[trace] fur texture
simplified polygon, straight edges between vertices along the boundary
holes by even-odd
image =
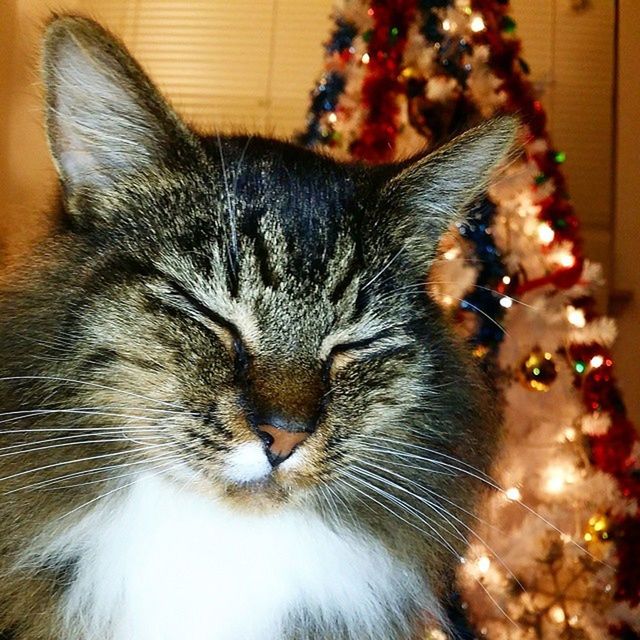
[[[426,610],[436,616],[464,542],[476,473],[487,466],[498,420],[495,400],[422,283],[442,234],[464,211],[512,145],[517,123],[505,117],[468,132],[431,155],[398,165],[373,168],[337,162],[289,144],[260,138],[200,136],[183,124],[120,44],[92,21],[65,15],[52,21],[45,36],[44,65],[49,143],[61,180],[67,221],[18,274],[12,273],[0,299],[0,485],[0,630],[16,640],[223,640],[229,638],[307,640],[404,640],[412,636]],[[282,465],[270,466],[258,426],[266,423],[311,434]]]

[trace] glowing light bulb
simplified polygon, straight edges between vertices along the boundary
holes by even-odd
[[[442,27],[444,31],[448,31],[452,30],[453,26],[454,26],[451,20],[447,18],[445,18],[442,22]]]
[[[513,501],[517,501],[521,500],[522,496],[520,490],[516,487],[510,487],[505,491],[505,495],[507,499]]]
[[[564,430],[563,434],[565,439],[569,442],[573,442],[575,441],[577,436],[577,432],[575,428],[573,427],[568,427]]]
[[[446,295],[442,297],[442,303],[446,306],[450,306],[452,305],[454,301],[452,297],[448,295]]]
[[[491,564],[490,558],[484,555],[479,557],[476,564],[479,572],[485,575],[489,571]]]
[[[574,255],[568,252],[560,255],[559,260],[560,265],[566,268],[569,268],[575,265],[576,260]]]
[[[364,53],[361,59],[362,63],[365,64],[369,64],[370,60],[370,56],[368,53]]]
[[[513,304],[513,299],[507,296],[505,296],[500,299],[500,305],[507,309],[511,308]]]
[[[555,232],[550,225],[545,222],[539,225],[538,230],[538,236],[541,242],[546,245],[550,244],[554,240],[555,236]]]
[[[452,247],[452,248],[446,251],[443,255],[446,260],[452,260],[460,256],[460,249],[457,247]]]
[[[471,18],[470,27],[473,32],[482,32],[485,28],[485,24],[483,19],[480,15],[476,15]]]
[[[511,279],[510,276],[505,276],[502,278],[502,282],[506,285],[508,285],[511,283]]]
[[[601,367],[604,363],[604,357],[600,355],[596,355],[591,358],[590,363],[593,368],[597,368]]]
[[[338,118],[336,113],[334,112],[333,112],[329,114],[328,117],[329,122],[334,123],[336,122]]]
[[[567,306],[567,317],[569,322],[573,325],[578,328],[584,328],[586,325],[586,318],[583,310],[572,306]]]
[[[547,469],[545,488],[548,493],[555,494],[559,494],[565,489],[566,485],[571,483],[573,480],[571,471],[565,468],[558,466],[554,466]]]
[[[564,622],[566,617],[564,610],[560,605],[554,605],[549,611],[549,616],[554,623],[560,624]]]

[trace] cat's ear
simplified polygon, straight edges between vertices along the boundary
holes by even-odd
[[[404,244],[423,266],[428,266],[435,256],[437,245],[441,237],[454,223],[463,219],[466,207],[486,189],[492,173],[513,149],[519,123],[516,118],[502,115],[464,133],[429,155],[411,164],[389,181],[383,191],[382,204],[394,228],[390,231]]]
[[[114,37],[93,21],[78,16],[63,16],[52,19],[45,33],[42,65],[46,98],[46,128],[51,151],[66,194],[71,196],[80,191],[107,189],[119,180],[135,173],[170,165],[199,152],[199,143],[166,102],[141,68]]]

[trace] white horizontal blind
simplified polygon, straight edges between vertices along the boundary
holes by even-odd
[[[321,43],[328,35],[332,0],[140,0],[83,0],[83,9],[119,34],[180,111],[192,122],[201,128],[228,131],[265,132],[286,137],[303,125],[308,93],[322,63]]]

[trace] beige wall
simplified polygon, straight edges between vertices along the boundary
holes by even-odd
[[[629,411],[636,424],[640,424],[640,102],[640,74],[638,70],[637,51],[640,44],[640,22],[638,18],[638,0],[619,0],[619,40],[617,105],[615,205],[614,229],[615,235],[613,269],[613,290],[632,296],[627,305],[621,307],[621,313],[617,319],[620,334],[615,350],[618,372]]]
[[[0,76],[0,255],[6,251],[7,229],[7,221],[9,204],[13,199],[10,193],[11,181],[9,176],[10,160],[5,144],[10,130],[9,116],[10,112],[10,96],[12,84],[12,58],[10,54],[13,49],[14,41],[14,6],[8,2],[3,11],[3,18],[0,22]]]
[[[10,65],[9,82],[4,90],[1,101],[6,113],[6,128],[1,132],[0,149],[6,163],[2,174],[6,187],[0,195],[2,211],[0,222],[0,237],[5,238],[4,250],[0,258],[1,262],[11,261],[15,257],[23,254],[27,247],[47,230],[47,218],[44,214],[55,194],[55,183],[42,128],[41,93],[38,81],[38,44],[44,23],[54,10],[73,10],[77,4],[76,0],[61,0],[56,3],[49,0],[2,0],[2,22],[5,29],[5,15],[10,15],[13,19],[8,35],[7,48],[1,48],[0,57]]]

